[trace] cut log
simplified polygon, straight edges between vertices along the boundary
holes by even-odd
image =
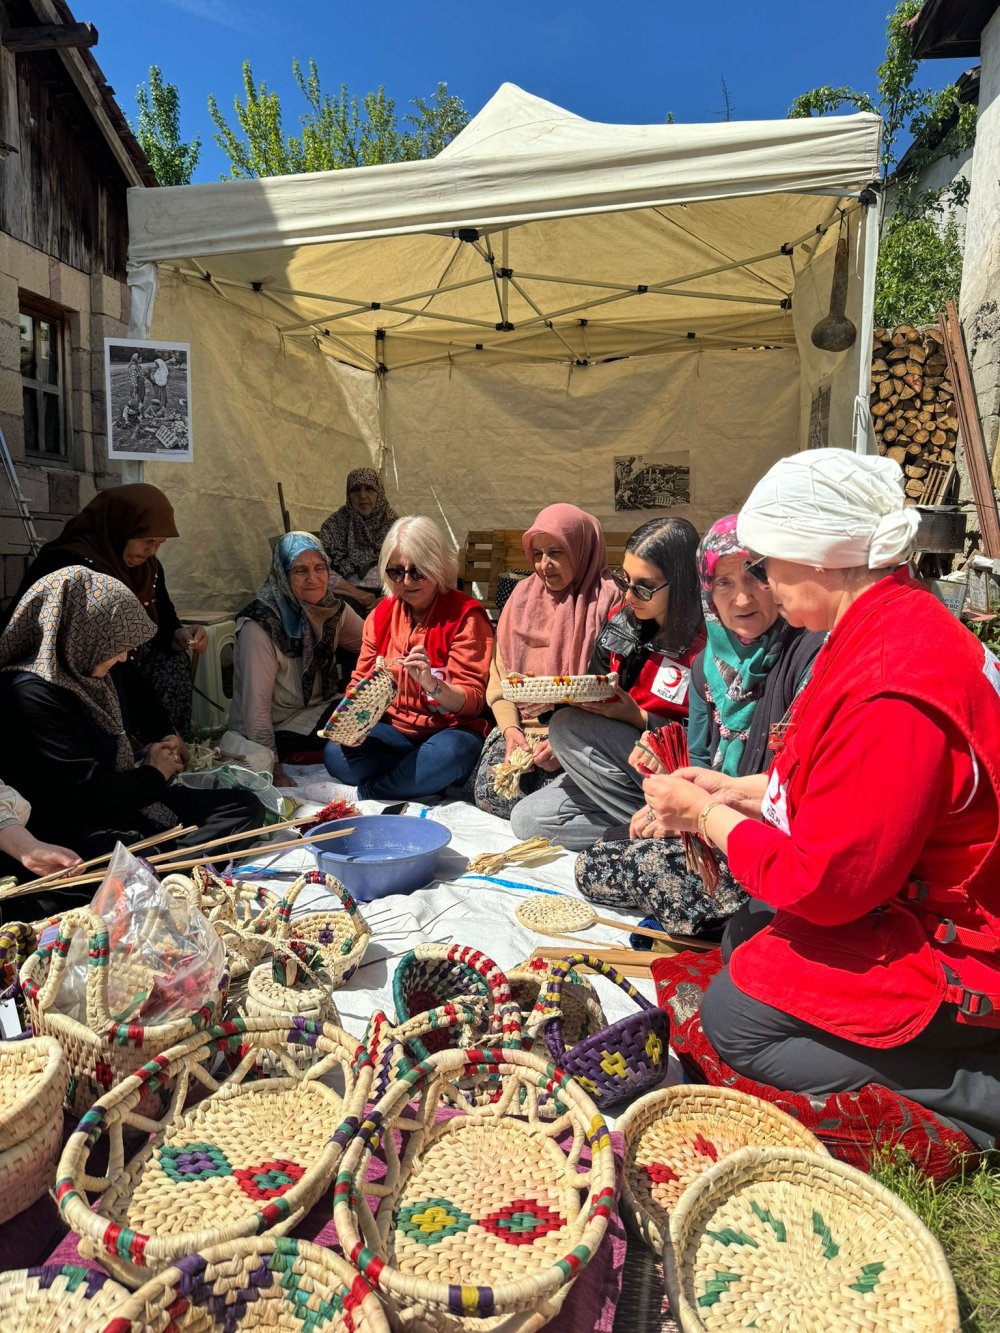
[[[914,443],[921,446],[926,445],[930,439],[930,433],[925,429],[919,429],[913,438]]]
[[[940,460],[946,463],[950,463],[954,462],[954,452],[948,448],[942,448],[939,452]]]
[[[923,402],[932,403],[936,397],[936,389],[930,385],[925,380],[923,386],[920,390],[920,396]]]
[[[917,391],[912,385],[904,382],[899,391],[899,396],[900,400],[905,401],[911,400],[916,397]]]
[[[912,458],[919,456],[922,452],[922,445],[911,439],[907,445],[907,453]]]
[[[888,371],[888,365],[885,359],[879,357],[872,360],[872,368],[873,375]]]
[[[928,356],[928,351],[923,343],[919,342],[911,345],[909,349],[909,355],[911,360],[918,363],[924,363]]]
[[[893,396],[894,392],[894,382],[892,377],[888,377],[876,386],[877,395],[879,400],[886,400]]]
[[[931,443],[937,448],[939,448],[947,443],[947,435],[943,430],[937,429],[931,433]]]
[[[908,480],[905,484],[905,492],[907,496],[915,499],[923,495],[924,483],[918,479]]]
[[[886,456],[890,458],[901,465],[907,456],[906,450],[898,445],[892,445],[886,451]]]
[[[908,375],[914,375],[922,379],[923,371],[922,365],[911,358],[908,358],[905,364]]]
[[[887,353],[886,358],[887,363],[892,364],[900,361],[905,363],[909,356],[909,349],[908,345],[904,343],[903,345],[895,346]]]
[[[899,432],[894,425],[885,425],[881,433],[883,439],[887,444],[891,444],[897,437]],[[945,442],[944,432],[940,432],[942,436],[941,444]]]
[[[881,417],[886,415],[891,409],[890,403],[880,401],[872,405],[871,410],[872,415],[876,417]]]
[[[918,465],[914,464],[905,466],[904,471],[906,476],[913,478],[917,478],[926,477],[929,469],[925,466]]]

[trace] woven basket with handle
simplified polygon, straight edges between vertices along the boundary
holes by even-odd
[[[665,1274],[672,1309],[686,1333],[754,1327],[759,1330],[835,1330],[840,1333],[958,1333],[960,1326],[955,1285],[939,1243],[896,1195],[849,1165],[802,1149],[749,1147],[727,1157],[698,1177],[684,1192],[670,1216],[668,1242],[664,1249]]]
[[[526,961],[509,970],[507,974],[513,998],[520,1012],[523,1032],[532,1042],[530,1049],[541,1055],[548,1054],[543,1031],[545,1011],[538,1003],[540,996],[549,992],[551,963],[541,958]],[[563,1039],[570,1046],[608,1025],[597,994],[588,978],[572,971],[563,980],[559,996]]]
[[[601,1246],[614,1205],[615,1171],[610,1139],[604,1120],[580,1085],[532,1053],[515,1050],[448,1050],[422,1061],[395,1080],[369,1112],[345,1154],[334,1192],[334,1220],[343,1251],[385,1300],[392,1326],[425,1330],[502,1329],[509,1333],[540,1328],[558,1312],[573,1280]],[[467,1097],[469,1080],[500,1087],[499,1098]],[[385,1162],[385,1172],[367,1179],[373,1156]],[[539,1105],[558,1102],[558,1117],[540,1116]]]
[[[441,1049],[451,1046],[465,1046],[470,1035],[474,1041],[484,1035],[486,1024],[483,1017],[493,1009],[487,999],[480,998],[445,1004],[419,1014],[401,1023],[394,1023],[384,1012],[376,1011],[369,1020],[363,1041],[375,1068],[371,1098],[376,1101],[386,1090],[391,1082],[410,1069],[421,1057],[415,1053],[415,1044],[426,1047],[426,1041],[441,1042]]]
[[[727,1087],[687,1084],[653,1091],[632,1105],[617,1121],[616,1129],[624,1135],[625,1145],[622,1185],[622,1213],[646,1243],[658,1253],[667,1235],[669,1215],[685,1188],[717,1161],[747,1146],[802,1148],[825,1156],[824,1146],[793,1117],[765,1100]]]
[[[662,1083],[668,1072],[669,1016],[649,1001],[620,973],[602,960],[580,952],[552,962],[546,991],[542,992],[536,1006],[544,1018],[544,1031],[549,1053],[558,1066],[579,1079],[600,1108],[611,1106],[650,1090]],[[585,1037],[572,1046],[567,1044],[561,1010],[561,993],[567,971],[581,966],[602,974],[621,988],[638,1006],[638,1011]]]
[[[400,960],[393,978],[393,998],[398,1023],[402,1024],[432,1010],[441,1010],[445,1005],[480,1001],[485,1006],[479,1027],[456,1031],[446,1024],[429,1028],[422,1034],[414,1031],[408,1040],[413,1053],[419,1060],[448,1046],[473,1042],[521,1045],[520,1012],[512,997],[509,979],[494,961],[476,949],[459,944],[447,945],[426,944],[417,946]]]
[[[106,1328],[114,1328],[113,1319],[129,1294],[126,1289],[108,1278],[106,1274],[78,1265],[45,1266],[0,1272],[0,1327],[6,1333],[105,1333]]]
[[[69,1069],[59,1043],[45,1036],[0,1044],[0,1224],[21,1213],[54,1185],[56,1164],[62,1139],[63,1123],[62,1107],[69,1078]]]
[[[105,921],[85,906],[68,912],[61,919],[56,939],[33,953],[22,966],[21,983],[34,1033],[56,1037],[67,1059],[70,1076],[66,1096],[66,1107],[80,1116],[108,1089],[154,1056],[209,1026],[224,1010],[229,978],[224,972],[217,991],[196,1011],[160,1024],[145,1024],[140,1021],[117,1021],[109,1011],[108,996],[109,937]],[[81,1022],[53,1008],[62,983],[70,944],[77,931],[84,931],[88,938],[86,994],[86,1020]],[[162,1083],[150,1090],[145,1109],[155,1115],[166,1099],[167,1089]],[[149,976],[136,974],[135,981],[137,992],[149,987]]]
[[[241,1330],[279,1330],[285,1333],[388,1333],[389,1326],[381,1304],[363,1277],[341,1257],[308,1241],[270,1234],[222,1244],[185,1258],[149,1281],[116,1311],[117,1319],[105,1333],[237,1333]]]
[[[20,968],[37,945],[37,933],[33,925],[21,922],[10,922],[0,927],[0,1002],[13,1000],[19,1021],[23,1025],[26,1021],[26,1009],[19,978]],[[22,1032],[18,1037],[11,1033],[5,1040],[15,1040],[31,1033]]]
[[[355,683],[348,685],[343,697],[323,728],[317,735],[336,744],[358,747],[381,718],[397,692],[396,680],[381,657],[377,657],[375,670]]]
[[[196,1035],[145,1065],[98,1101],[70,1136],[58,1165],[56,1195],[63,1218],[80,1236],[80,1255],[94,1258],[128,1286],[138,1287],[152,1273],[213,1245],[273,1230],[282,1233],[294,1227],[331,1183],[346,1143],[354,1133],[370,1089],[372,1065],[363,1048],[339,1028],[296,1017],[291,1024],[265,1019],[236,1020]],[[146,1086],[167,1077],[177,1085],[169,1107],[160,1121],[152,1122],[138,1112]],[[305,1072],[296,1065],[292,1051],[300,1044],[314,1048],[318,1059]],[[91,1175],[90,1157],[99,1162],[106,1147],[108,1166]],[[136,1130],[148,1135],[129,1160]],[[97,1190],[104,1191],[94,1211],[87,1196]]]

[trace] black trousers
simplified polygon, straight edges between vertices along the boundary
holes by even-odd
[[[714,978],[701,1003],[701,1026],[720,1056],[738,1073],[778,1088],[818,1096],[857,1089],[873,1081],[907,1097],[956,1125],[981,1147],[992,1147],[1000,1131],[1000,1030],[957,1023],[955,1006],[943,1005],[925,1029],[914,1040],[890,1049],[877,1049],[846,1041],[744,994],[734,985],[726,967]],[[734,948],[766,925],[774,913],[768,906],[752,899],[732,917],[724,935],[722,953],[726,962]]]

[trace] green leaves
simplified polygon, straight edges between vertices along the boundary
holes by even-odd
[[[136,91],[138,121],[135,127],[136,136],[162,186],[189,184],[200,154],[200,138],[185,144],[180,140],[180,116],[179,93],[176,85],[164,83],[160,67],[150,66],[147,86],[141,84]]]

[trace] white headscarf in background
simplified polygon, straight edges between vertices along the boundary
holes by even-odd
[[[914,549],[919,517],[914,507],[906,507],[902,470],[890,458],[859,456],[845,449],[829,448],[801,452],[778,461],[762,478],[739,511],[737,530],[740,543],[758,554],[827,569],[862,567],[873,569],[892,568],[905,562]]]

